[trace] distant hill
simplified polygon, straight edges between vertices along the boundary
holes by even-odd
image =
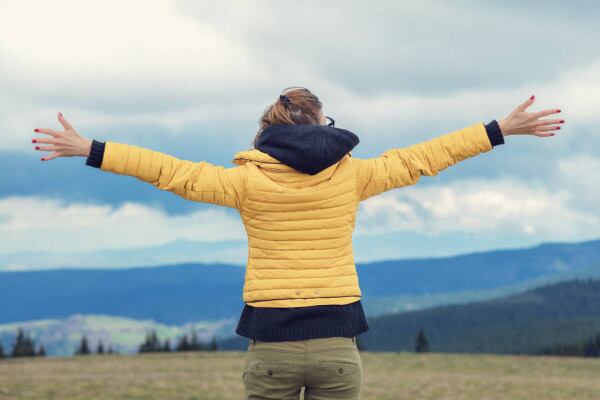
[[[159,323],[174,324],[237,317],[243,306],[242,293],[244,269],[226,264],[182,264],[169,266],[134,268],[116,270],[88,269],[71,269],[13,272],[0,273],[0,323],[51,318],[66,318],[73,314],[102,314],[137,319],[153,319]]]
[[[518,294],[491,300],[467,304],[443,306],[424,310],[387,315],[367,319],[371,330],[360,336],[364,347],[371,351],[413,351],[416,334],[420,328],[424,329],[431,351],[440,352],[496,353],[503,354],[540,353],[545,346],[550,346],[560,343],[575,343],[600,333],[600,280],[589,279],[564,282],[534,289]]]
[[[188,322],[209,321],[239,317],[243,306],[242,293],[245,268],[236,265],[187,263],[174,265],[120,269],[70,269],[0,272],[0,323],[55,318],[66,318],[74,314],[101,314],[136,319],[152,319],[159,323],[180,325]],[[364,305],[369,317],[393,312],[419,309],[444,304],[479,300],[517,292],[531,287],[581,276],[600,276],[600,269],[593,266],[600,262],[600,240],[579,243],[551,243],[524,249],[500,250],[440,258],[394,260],[357,265]]]

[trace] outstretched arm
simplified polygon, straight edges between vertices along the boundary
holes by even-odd
[[[189,200],[210,203],[239,209],[243,201],[245,189],[245,166],[227,168],[202,161],[197,162],[179,159],[160,152],[137,146],[109,141],[105,142],[91,141],[83,137],[59,114],[59,120],[66,130],[63,132],[42,127],[35,131],[48,134],[53,138],[36,138],[31,141],[50,144],[52,146],[36,147],[36,150],[55,151],[52,155],[41,159],[48,160],[63,156],[86,156],[86,165],[98,168],[104,171],[131,176],[151,184],[159,189],[169,191]]]
[[[86,160],[86,165],[117,174],[132,176],[151,184],[161,190],[169,191],[191,201],[204,202],[239,209],[243,201],[245,182],[245,166],[240,166],[228,168],[203,161],[197,162],[179,159],[160,152],[137,146],[109,141],[105,143],[93,140],[89,157]]]
[[[494,146],[504,143],[504,137],[513,134],[531,134],[536,136],[545,137],[555,135],[549,132],[561,128],[554,125],[565,121],[563,120],[539,120],[539,118],[561,111],[556,109],[547,110],[535,113],[528,113],[524,111],[534,102],[534,96],[520,105],[507,117],[498,122],[494,120],[488,124],[478,123],[408,147],[391,149],[385,152],[381,156],[365,159],[351,158],[352,162],[355,167],[357,196],[361,201],[370,197],[395,188],[416,184],[422,175],[435,176],[441,171],[461,161],[479,154],[490,151]]]

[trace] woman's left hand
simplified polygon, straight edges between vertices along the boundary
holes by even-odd
[[[40,159],[43,161],[50,160],[60,157],[64,157],[79,156],[88,157],[90,153],[92,141],[84,137],[78,133],[64,117],[59,111],[58,119],[64,128],[64,132],[48,128],[38,128],[34,129],[35,132],[47,134],[51,136],[47,138],[36,138],[32,139],[32,143],[41,143],[48,144],[48,146],[36,146],[35,149],[42,151],[52,151],[53,153]]]
[[[499,126],[501,131],[504,136],[510,135],[521,134],[533,135],[541,137],[546,137],[555,135],[552,131],[560,129],[558,125],[564,123],[564,119],[539,119],[545,116],[560,113],[561,109],[549,109],[537,112],[526,112],[527,108],[532,105],[535,100],[535,96],[530,96],[532,97],[517,107],[505,118],[498,121]]]

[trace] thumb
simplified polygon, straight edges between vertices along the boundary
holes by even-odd
[[[534,103],[535,99],[535,95],[532,95],[530,98],[523,103],[517,107],[517,110],[523,112]]]
[[[66,130],[74,130],[74,129],[70,123],[65,119],[61,112],[60,113],[59,111],[58,116],[59,121],[65,129]]]

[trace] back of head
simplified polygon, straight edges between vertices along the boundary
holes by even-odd
[[[285,88],[282,93],[283,99],[281,95],[272,105],[268,106],[260,119],[260,127],[252,143],[254,147],[258,139],[263,130],[272,125],[278,124],[287,125],[302,125],[309,124],[316,125],[320,124],[321,116],[322,104],[316,95],[306,88],[293,86]]]

